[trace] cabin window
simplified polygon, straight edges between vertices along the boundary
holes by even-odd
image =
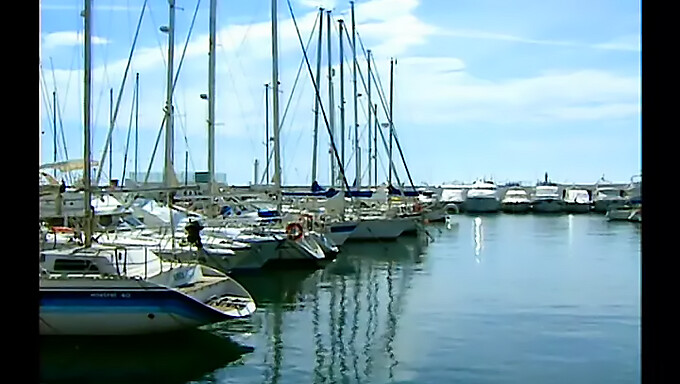
[[[54,270],[58,272],[65,272],[69,271],[78,272],[97,272],[99,271],[96,265],[92,261],[88,260],[61,259],[60,259],[57,259],[54,264]]]

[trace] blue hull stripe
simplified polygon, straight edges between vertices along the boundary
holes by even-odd
[[[146,313],[161,312],[170,312],[202,322],[213,322],[225,320],[231,317],[176,291],[150,291],[128,290],[102,291],[98,292],[86,291],[40,291],[40,310],[49,313],[73,313],[77,312],[90,313],[101,313],[105,312],[112,313],[122,312],[129,313],[149,311]]]

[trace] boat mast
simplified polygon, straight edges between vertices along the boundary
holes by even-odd
[[[392,174],[393,170],[392,157],[392,152],[393,130],[393,75],[394,61],[395,60],[391,59],[390,64],[390,93],[389,126],[390,130],[389,135],[389,166],[388,185],[391,186]]]
[[[354,7],[354,1],[350,1],[351,8],[352,40],[353,64],[353,74],[354,96],[354,137],[355,159],[355,169],[356,187],[361,188],[361,153],[359,145],[358,128],[359,127],[358,120],[358,108],[357,104],[358,100],[357,87],[357,70],[356,47],[356,37]]]
[[[91,225],[92,219],[91,193],[90,189],[91,185],[91,156],[90,149],[91,105],[91,27],[90,23],[91,13],[91,0],[85,0],[83,15],[84,19],[84,153],[83,182],[84,192],[85,214],[84,231],[85,235],[84,244],[86,248],[91,246],[92,229]]]
[[[165,160],[164,183],[166,187],[170,187],[173,183],[174,177],[174,137],[173,116],[172,95],[173,91],[174,47],[175,21],[175,0],[168,0],[169,6],[169,28],[167,28],[168,36],[168,48],[167,87],[165,112],[166,122],[165,151]]]
[[[270,163],[270,151],[269,153],[270,146],[269,123],[269,84],[265,84],[265,133],[266,155],[266,161],[265,165],[266,167],[265,171],[266,179],[266,185],[271,181],[269,173]]]
[[[344,174],[345,160],[345,111],[344,106],[345,102],[344,97],[344,82],[343,59],[343,33],[344,21],[339,19],[339,51],[340,73],[340,117],[341,155],[341,165],[340,172]]]
[[[368,84],[367,89],[368,109],[368,180],[368,185],[371,186],[372,184],[373,173],[372,170],[372,148],[371,144],[372,124],[372,113],[371,90],[371,63],[370,65],[371,50],[367,50],[367,72]]]
[[[374,177],[375,185],[377,188],[378,182],[378,158],[377,160],[378,152],[378,148],[377,141],[379,125],[378,118],[378,114],[377,103],[373,105],[374,115],[374,138],[373,136],[374,142],[374,156],[373,160],[374,172]]]
[[[278,71],[278,53],[277,16],[277,0],[272,0],[272,78],[273,106],[274,142],[274,149],[275,165],[274,176],[277,204],[277,209],[280,213],[282,204],[281,183],[280,150],[279,143],[279,105],[278,94],[279,90]]]
[[[314,135],[313,148],[312,171],[312,183],[316,182],[317,170],[317,149],[318,135],[319,113],[319,97],[315,96],[315,112]],[[323,21],[323,15],[324,9],[319,7],[319,30],[317,52],[316,78],[317,84],[320,84],[321,57],[322,43]]]
[[[174,140],[172,94],[173,93],[174,45],[175,23],[175,0],[169,0],[168,58],[167,79],[166,118],[165,172],[164,182],[166,187],[174,186],[176,182],[176,178],[174,174]],[[167,206],[169,210],[170,230],[172,241],[172,249],[175,250],[175,236],[172,206],[172,193],[169,189],[167,192]]]
[[[208,161],[209,183],[209,193],[212,198],[214,193],[215,173],[215,98],[215,74],[216,54],[215,50],[216,38],[216,0],[210,0],[210,25],[209,48],[208,99]]]
[[[56,91],[53,91],[53,162],[56,163],[57,159],[57,132],[56,101]],[[56,167],[53,171],[53,174],[56,179]]]
[[[112,143],[113,139],[112,136],[109,142],[109,172],[108,176],[110,181],[113,177],[112,172]],[[113,88],[110,88],[110,128],[112,132],[113,126]]]
[[[135,92],[136,97],[135,102],[135,182],[139,181],[138,180],[138,137],[139,139],[138,130],[138,124],[139,120],[138,116],[139,106],[139,73],[136,73]]]
[[[333,188],[336,184],[337,177],[336,172],[336,159],[333,144],[335,133],[335,121],[334,117],[335,115],[333,93],[333,87],[332,76],[333,78],[332,59],[331,28],[331,12],[330,9],[327,13],[327,35],[328,57],[328,80],[329,110],[329,121],[331,133],[330,157],[331,163],[331,179],[330,183]]]

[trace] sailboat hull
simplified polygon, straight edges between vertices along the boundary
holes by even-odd
[[[227,320],[232,317],[176,290],[138,280],[72,279],[42,279],[40,290],[40,313],[39,330],[41,335],[135,335],[167,332],[193,328]]]
[[[390,219],[371,219],[363,220],[359,222],[355,231],[350,236],[349,240],[366,240],[389,239],[395,239],[400,236],[403,232],[408,230],[415,226],[413,219],[407,218],[394,218]]]

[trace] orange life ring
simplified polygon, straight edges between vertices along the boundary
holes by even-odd
[[[294,222],[289,224],[288,224],[286,228],[286,232],[289,239],[294,240],[298,240],[303,237],[304,231],[303,227],[300,223]]]
[[[54,233],[74,233],[74,229],[69,227],[59,226],[54,226],[53,225],[52,230]]]

